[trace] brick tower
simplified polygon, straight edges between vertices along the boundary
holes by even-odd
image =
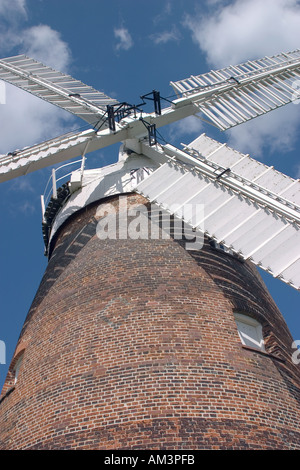
[[[84,172],[84,183],[76,189],[77,173],[73,173],[70,186],[73,192],[65,201],[59,212],[51,216],[51,235],[47,241],[49,263],[23,327],[1,396],[0,411],[0,449],[300,449],[300,382],[299,371],[292,361],[292,338],[282,317],[253,266],[206,240],[200,250],[187,250],[184,241],[173,237],[130,237],[120,236],[120,222],[126,218],[127,228],[133,219],[130,210],[138,205],[149,208],[149,201],[131,190],[130,180],[150,163],[132,156],[102,170]],[[116,238],[101,239],[97,233],[98,224],[110,211],[117,215]],[[255,330],[258,336],[248,341]]]

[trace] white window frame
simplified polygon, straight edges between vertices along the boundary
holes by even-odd
[[[258,321],[251,317],[245,314],[238,313],[234,313],[234,317],[236,322],[238,333],[241,341],[243,345],[249,347],[265,352],[265,348],[263,336],[262,331],[262,325]]]
[[[19,371],[21,367],[23,358],[23,352],[18,359],[16,363],[13,368],[14,376],[14,382],[16,385],[16,383],[18,379]]]

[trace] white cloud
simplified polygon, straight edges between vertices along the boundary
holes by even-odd
[[[162,44],[166,43],[170,41],[178,41],[181,39],[181,35],[177,28],[173,24],[173,27],[169,30],[158,33],[155,33],[150,36],[150,39],[156,44]]]
[[[20,17],[25,18],[27,18],[26,5],[26,0],[0,0],[0,14],[2,18],[6,21],[10,22],[14,22],[18,21]]]
[[[39,143],[50,138],[56,137],[63,133],[68,131],[72,125],[72,116],[68,113],[58,108],[11,85],[6,85],[6,104],[0,106],[0,112],[1,128],[0,133],[1,137],[0,142],[0,153],[4,154],[11,151]]]
[[[38,25],[25,30],[23,32],[21,36],[22,46],[22,50],[30,57],[32,57],[39,61],[43,62],[49,66],[61,71],[63,71],[67,69],[69,65],[71,56],[68,46],[61,38],[60,34],[47,25]]]
[[[244,153],[251,151],[253,157],[263,157],[263,152],[266,147],[272,152],[286,152],[293,150],[293,146],[297,135],[297,129],[299,126],[299,121],[300,109],[299,105],[290,104],[281,108],[231,129],[228,131],[229,135],[228,143],[232,147]]]
[[[153,20],[152,20],[154,25],[156,25],[159,23],[163,21],[171,14],[172,10],[172,6],[171,1],[167,1],[163,7],[161,11],[158,15],[154,16]]]
[[[22,213],[26,215],[27,216],[31,214],[35,213],[37,208],[35,204],[27,200],[25,200],[19,205],[14,207],[18,210],[17,211]]]
[[[273,55],[280,52],[292,50],[299,47],[300,14],[300,3],[296,0],[237,0],[227,6],[218,9],[216,13],[196,18],[188,16],[185,22],[192,32],[195,41],[206,54],[208,62],[214,66],[222,67],[230,64],[234,65],[243,61],[267,55]]]
[[[133,45],[133,41],[128,29],[127,29],[123,27],[119,27],[121,28],[116,28],[114,29],[114,33],[115,37],[118,41],[116,45],[116,50],[121,50],[119,49],[125,50],[129,50]]]
[[[180,139],[184,136],[190,135],[190,141],[199,136],[203,131],[203,123],[200,119],[195,116],[190,116],[172,124],[168,132],[168,137],[170,141],[174,142],[174,145],[179,145],[181,142],[175,142],[176,139]],[[188,144],[190,142],[183,142],[184,144]]]
[[[72,115],[32,95],[9,84],[6,84],[5,104],[0,104],[1,129],[0,134],[0,153],[4,154],[11,151],[35,144],[69,131],[74,121]],[[66,71],[71,61],[71,54],[67,45],[61,38],[59,33],[46,25],[40,25],[25,29],[26,0],[0,0],[0,10],[2,14],[0,18],[0,54],[12,52],[8,49],[12,47],[18,48],[18,53],[23,53],[60,71]],[[14,10],[18,15],[10,15]],[[8,38],[13,38],[9,43]],[[14,49],[13,55],[17,55]]]
[[[19,23],[22,21],[26,21],[27,17],[26,8],[26,0],[0,0],[0,50],[2,54],[6,54],[14,47],[19,44]]]
[[[196,43],[205,54],[209,66],[217,69],[229,65],[235,65],[251,59],[255,59],[297,49],[299,45],[300,17],[300,3],[296,0],[236,0],[223,7],[218,1],[215,9],[210,11],[206,16],[195,17],[187,16],[184,24],[189,28]],[[300,125],[300,107],[289,105],[286,110],[276,111],[250,122],[239,126],[227,132],[232,142],[242,150],[262,155],[267,146],[271,146],[271,150],[286,147],[292,148],[297,136],[296,130]]]

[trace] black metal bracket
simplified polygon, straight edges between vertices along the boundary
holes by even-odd
[[[228,169],[223,170],[220,174],[216,176],[216,180],[217,179],[221,178],[224,174],[229,173],[230,173],[231,169],[230,171],[230,168],[226,168]]]
[[[153,146],[157,143],[156,126],[155,124],[151,124],[147,122],[142,118],[140,118],[140,120],[148,130],[148,136],[149,146]]]
[[[107,115],[108,125],[110,130],[114,131],[116,130],[115,125],[114,107],[111,105],[107,105]]]
[[[154,103],[154,110],[157,115],[161,115],[161,101],[160,92],[155,90],[153,90],[153,91],[147,94],[140,96],[140,98],[144,101],[145,99],[152,100]]]
[[[120,103],[113,105],[106,105],[106,112],[104,116],[98,121],[94,127],[96,131],[99,131],[104,124],[104,123],[108,123],[109,130],[115,131],[116,129],[115,123],[120,121],[131,114],[134,114],[135,119],[137,116],[137,112],[143,113],[139,107],[145,103],[137,105],[132,105],[126,102],[122,102],[124,103]]]
[[[233,76],[231,76],[228,80],[228,81],[232,80],[235,81],[239,86],[240,84],[241,83],[237,80],[238,79]]]
[[[104,116],[98,121],[94,127],[96,131],[99,131],[104,124],[107,123],[110,130],[114,132],[116,129],[115,123],[120,121],[124,118],[132,114],[133,114],[135,119],[137,117],[137,113],[141,113],[144,112],[140,108],[146,104],[145,100],[150,100],[154,102],[154,110],[156,115],[161,115],[161,99],[173,103],[166,98],[162,98],[159,91],[154,90],[147,94],[140,96],[143,102],[137,105],[132,105],[125,102],[106,106],[106,112]],[[154,124],[150,124],[143,121],[146,126],[148,130],[149,136],[149,141],[150,145],[154,145],[156,142],[156,128]]]

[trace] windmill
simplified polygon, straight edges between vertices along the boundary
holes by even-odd
[[[82,161],[80,169],[73,172],[69,182],[58,189],[56,184],[55,171],[52,172],[53,194],[48,204],[42,198],[45,251],[51,261],[53,246],[60,238],[59,232],[73,216],[89,205],[119,195],[133,194],[186,224],[193,233],[202,233],[218,249],[242,261],[258,266],[296,289],[300,288],[300,259],[299,246],[300,202],[299,181],[281,173],[203,134],[192,142],[179,149],[172,145],[159,143],[158,129],[190,116],[196,116],[223,131],[267,113],[289,103],[298,98],[294,84],[300,74],[300,49],[191,77],[170,83],[177,96],[173,101],[163,98],[157,90],[141,96],[141,103],[137,105],[117,101],[71,77],[23,55],[0,60],[0,79],[31,93],[75,115],[89,124],[89,129],[78,132],[72,132],[31,147],[9,153],[0,157],[0,183],[40,169],[80,157]],[[85,154],[116,143],[121,143],[119,162],[105,169],[84,170]],[[103,311],[106,323],[117,329],[121,323],[110,321],[106,315],[116,301],[120,310],[129,308],[126,319],[132,314],[131,307],[120,295],[109,300]],[[144,106],[149,101],[153,102],[154,112],[144,112]],[[193,207],[205,208],[195,215]],[[18,357],[17,352],[14,357],[14,367]],[[79,232],[77,243],[84,232]]]

